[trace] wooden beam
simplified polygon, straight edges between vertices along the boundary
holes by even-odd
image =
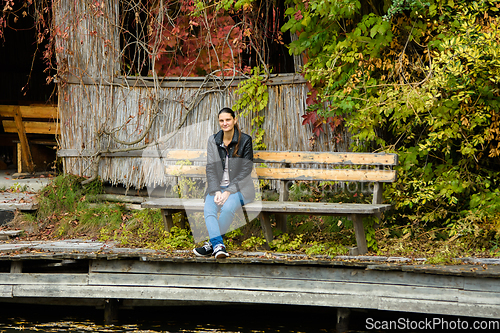
[[[14,115],[16,131],[18,134],[21,146],[22,162],[25,163],[28,172],[32,173],[34,170],[34,165],[31,153],[26,135],[26,133],[19,107],[16,107],[13,114]]]
[[[154,81],[152,77],[119,77],[108,80],[100,78],[69,76],[65,83],[84,85],[107,86],[124,86],[136,88],[139,87],[155,87],[159,85],[162,88],[208,88],[219,87],[225,85],[235,87],[242,81],[247,78],[241,76],[212,79],[209,80],[205,77],[161,77],[158,82]],[[269,86],[291,84],[305,84],[306,80],[299,74],[273,74],[265,84]]]
[[[13,105],[0,105],[0,115],[3,117],[12,117],[15,112],[16,108],[19,108],[23,118],[35,118],[52,119],[56,120],[58,117],[58,110],[57,106],[52,105],[34,104],[32,105],[23,105],[19,106]]]
[[[20,106],[21,112],[23,118],[36,118],[51,119],[58,120],[58,107],[51,105],[40,105],[34,104],[27,106]]]
[[[53,122],[46,122],[26,121],[22,121],[24,124],[24,128],[26,133],[39,134],[48,134],[53,135],[60,134],[60,129],[57,123]],[[4,131],[8,133],[13,133],[17,132],[17,126],[18,122],[16,121],[3,120]]]

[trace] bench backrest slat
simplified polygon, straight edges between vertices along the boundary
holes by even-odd
[[[395,166],[398,162],[396,154],[375,153],[377,154],[363,153],[337,152],[305,152],[291,151],[287,152],[275,151],[254,151],[254,163],[279,163],[302,164],[326,164],[349,165],[368,165],[391,166]],[[160,157],[166,161],[178,161],[185,160],[202,162],[206,161],[206,150],[178,150],[156,151],[153,149],[142,156],[145,157]]]
[[[350,165],[385,165],[390,166],[397,165],[397,155],[393,154],[373,154],[361,153],[339,152],[299,152],[295,151],[291,152],[269,151],[258,151],[254,153],[254,158],[255,162],[272,163],[311,164],[327,164]]]
[[[255,167],[256,175],[259,179],[278,180],[304,180],[327,181],[346,181],[369,182],[392,182],[396,180],[396,170],[360,169],[311,169],[289,168],[265,168]],[[165,167],[166,175],[203,178],[205,175],[205,166],[179,165],[171,165]]]

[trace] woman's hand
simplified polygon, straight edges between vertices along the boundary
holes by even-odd
[[[214,198],[214,202],[218,205],[222,206],[226,201],[228,198],[230,194],[231,193],[227,191],[223,192],[217,191],[215,194]]]

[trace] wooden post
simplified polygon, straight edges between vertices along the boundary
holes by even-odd
[[[379,182],[375,182],[374,185],[374,189],[372,201],[372,204],[382,204],[383,198],[384,183]],[[374,215],[377,219],[376,225],[373,227],[378,228],[380,223],[381,213],[377,213]]]
[[[374,185],[374,189],[372,201],[372,204],[381,204],[383,199],[383,183],[379,182],[375,182]]]
[[[11,264],[10,273],[22,273],[23,262],[21,261],[11,261]]]
[[[350,216],[354,226],[354,227],[357,246],[357,251],[350,252],[351,255],[361,255],[367,253],[368,251],[367,247],[365,234],[363,225],[362,216],[357,214],[354,214]]]
[[[172,212],[167,209],[162,209],[161,211],[162,213],[164,225],[165,230],[168,232],[170,232],[170,231],[174,225],[173,223]]]
[[[16,145],[17,159],[17,171],[18,173],[22,173],[23,171],[23,163],[22,148],[21,143],[17,143]]]
[[[336,332],[339,333],[343,333],[348,331],[348,324],[349,320],[350,310],[346,308],[337,308],[337,315]]]
[[[114,323],[118,320],[118,306],[119,301],[116,299],[106,299],[104,303],[105,303],[104,308],[104,317],[105,325],[111,325]]]
[[[21,150],[22,160],[25,164],[28,172],[31,173],[34,171],[34,164],[32,158],[31,153],[26,135],[25,129],[23,124],[21,111],[19,105],[14,110],[14,117],[19,138],[21,146]],[[18,169],[19,171],[19,166]]]
[[[265,247],[269,249],[269,245],[273,240],[273,235],[271,226],[270,221],[269,214],[264,212],[260,212],[259,218],[260,216],[261,226],[267,243]]]
[[[182,229],[186,229],[186,223],[188,220],[187,214],[186,211],[184,211],[179,214],[181,214],[180,219],[180,223],[179,227]]]
[[[276,227],[284,233],[288,232],[287,231],[287,215],[285,214],[276,214]],[[287,185],[288,181],[280,180],[279,201],[281,202],[288,201],[289,195],[289,193]]]
[[[293,56],[294,64],[294,69],[295,73],[299,73],[302,72],[302,69],[304,65],[303,55],[305,55],[302,52],[301,54]],[[298,40],[298,34],[296,33],[291,33],[290,31],[290,35],[291,41],[295,41]]]

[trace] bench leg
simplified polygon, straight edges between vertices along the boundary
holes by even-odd
[[[288,232],[287,231],[287,215],[285,214],[276,214],[276,225],[277,229],[278,229],[284,233]]]
[[[169,210],[165,209],[163,209],[161,210],[164,224],[164,227],[167,232],[171,232],[170,231],[174,225],[173,222],[172,214]]]
[[[354,227],[357,246],[357,251],[353,251],[352,255],[360,255],[364,254],[368,252],[366,241],[366,237],[365,234],[361,215],[357,215],[353,214],[355,215],[351,215],[351,219],[353,222]]]
[[[269,215],[268,213],[261,212],[260,215],[261,226],[264,234],[264,236],[268,244],[270,244],[273,240],[273,235]]]
[[[180,221],[180,228],[182,229],[186,229],[186,227],[187,215],[185,211],[183,212],[179,214],[181,214]]]
[[[279,200],[280,202],[284,202],[288,201],[289,197],[289,185],[291,185],[291,181],[286,181],[282,180],[280,181],[279,192]],[[275,214],[276,218],[276,228],[285,233],[287,232],[287,215],[285,214]],[[286,163],[284,167],[290,167],[290,164]]]

